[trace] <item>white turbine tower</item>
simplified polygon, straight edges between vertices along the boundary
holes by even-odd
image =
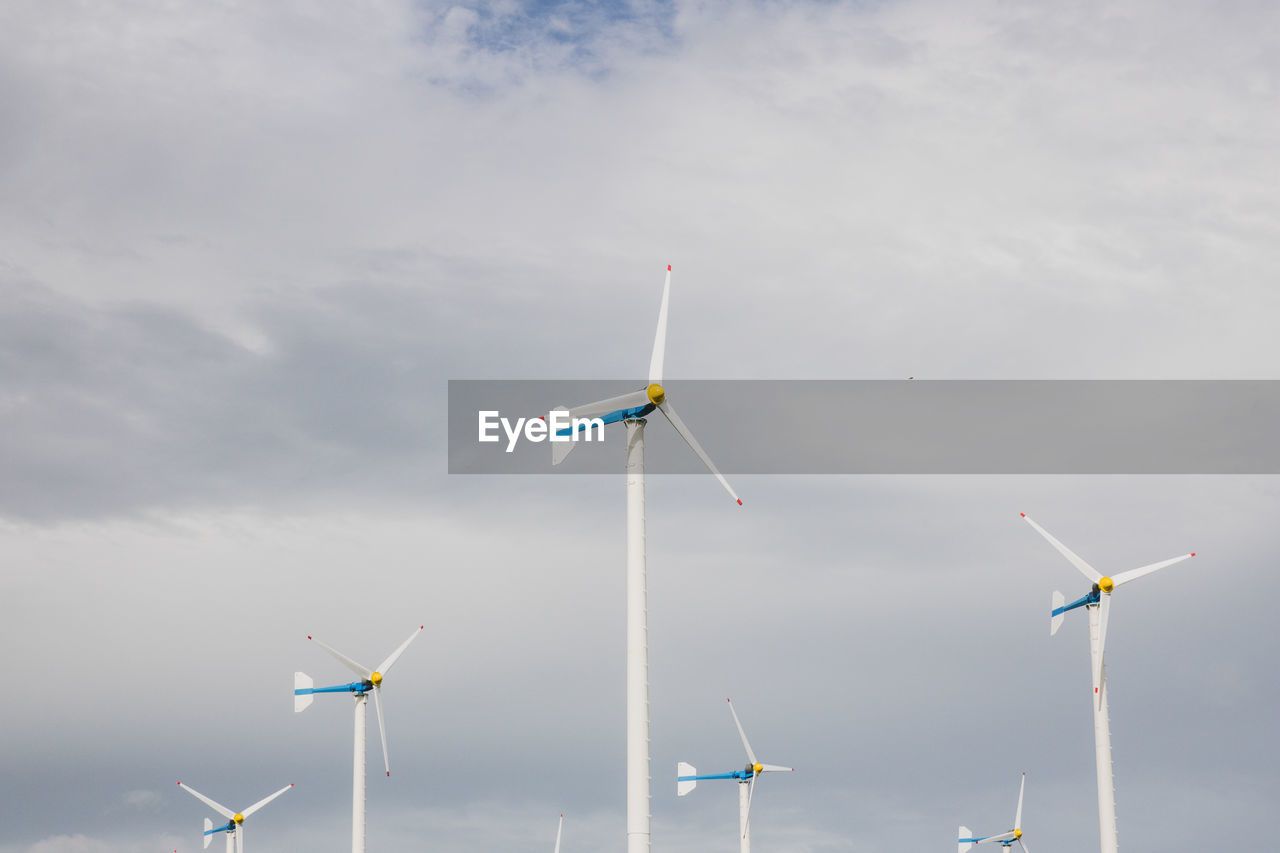
[[[1051,635],[1056,634],[1067,611],[1084,606],[1088,612],[1091,651],[1096,763],[1100,828],[1101,853],[1118,853],[1118,838],[1110,730],[1109,723],[1104,655],[1112,593],[1115,588],[1165,567],[1195,556],[1194,552],[1119,573],[1113,576],[1104,576],[1022,512],[1021,516],[1092,583],[1090,593],[1067,605],[1063,593],[1056,591],[1052,595]]]
[[[219,832],[226,833],[226,853],[244,853],[244,824],[247,818],[293,787],[292,783],[239,812],[235,812],[179,781],[178,785],[228,820],[226,824],[215,827],[210,819],[204,818],[204,840],[203,845],[206,850],[210,845],[213,835]]]
[[[1025,853],[1030,853],[1024,841],[1021,826],[1021,820],[1026,772],[1023,772],[1016,812],[1012,829],[999,834],[983,837],[974,837],[970,829],[964,826],[960,826],[958,832],[958,853],[965,853],[976,844],[985,843],[998,843],[1007,850],[1016,841]]]
[[[627,599],[626,655],[627,659],[627,853],[648,853],[650,846],[650,775],[647,656],[644,478],[644,438],[645,416],[658,409],[738,504],[743,504],[672,407],[662,386],[671,271],[668,265],[646,388],[634,392],[567,410],[568,418],[599,418],[606,424],[621,421],[626,428],[627,542],[626,577]],[[552,441],[553,463],[558,464],[577,443],[570,440]],[[557,431],[556,436],[572,436],[573,427]],[[561,406],[554,411],[566,413]]]
[[[744,769],[728,773],[704,775],[698,775],[695,767],[685,762],[678,762],[677,791],[678,796],[684,796],[695,788],[697,781],[719,779],[733,779],[738,782],[739,794],[740,821],[739,825],[741,853],[750,853],[749,814],[756,784],[762,775],[767,772],[791,772],[795,768],[759,763],[756,758],[730,700],[727,700],[732,715],[748,757],[748,763]]]
[[[424,626],[420,626],[375,669],[364,667],[322,642],[307,636],[337,660],[360,677],[359,681],[327,687],[316,688],[312,679],[302,672],[295,672],[294,682],[295,712],[300,712],[309,707],[316,693],[350,693],[355,699],[354,729],[352,853],[365,853],[366,802],[365,788],[366,776],[366,723],[368,695],[373,694],[381,739],[386,775],[390,776],[387,740],[380,695],[385,676],[410,643],[422,632]]]

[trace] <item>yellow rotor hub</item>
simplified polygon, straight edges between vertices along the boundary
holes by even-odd
[[[1098,586],[1101,591],[1107,593],[1111,593],[1113,590],[1115,585],[1113,580],[1109,577],[1102,577],[1098,582]]]
[[[383,677],[379,672],[375,671],[370,674],[370,681],[373,685],[377,686],[381,684]]]
[[[649,400],[655,405],[661,405],[665,399],[665,391],[660,384],[654,383],[647,387],[646,392]]]
[[[236,824],[242,824],[245,818],[244,818],[243,814],[238,813],[234,815],[233,820]]]
[[[1014,828],[1014,835],[1015,839],[1020,839],[1023,833],[1020,829]]]
[[[753,772],[757,774],[761,773],[764,768],[762,764],[757,763],[753,765]]]

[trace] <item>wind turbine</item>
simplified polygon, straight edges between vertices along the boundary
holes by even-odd
[[[1012,829],[1000,834],[983,837],[974,837],[971,830],[964,826],[959,826],[958,853],[965,853],[976,844],[991,842],[998,843],[1007,850],[1016,841],[1025,853],[1030,853],[1023,839],[1021,822],[1023,795],[1025,788],[1025,773],[1023,771],[1016,813]]]
[[[177,785],[229,820],[226,824],[215,827],[210,819],[204,818],[204,849],[208,848],[215,833],[226,832],[226,853],[244,853],[244,824],[247,818],[293,787],[292,783],[246,808],[241,812],[235,812],[179,781]]]
[[[409,645],[423,630],[425,626],[420,626],[374,670],[364,667],[326,644],[308,635],[308,639],[313,641],[350,670],[360,676],[361,680],[339,685],[316,688],[312,679],[303,672],[294,672],[294,696],[295,712],[301,712],[311,705],[316,693],[349,693],[355,699],[354,729],[352,853],[364,853],[366,836],[365,830],[366,804],[365,786],[366,780],[366,723],[368,695],[373,694],[381,739],[386,775],[390,776],[386,731],[380,696],[384,677]]]
[[[684,796],[695,788],[697,781],[717,779],[734,779],[739,783],[740,831],[741,835],[740,848],[741,853],[750,853],[749,814],[756,784],[761,776],[767,772],[793,771],[795,768],[759,763],[756,758],[730,700],[727,700],[748,758],[748,763],[743,770],[720,774],[698,775],[695,767],[685,762],[678,762],[677,792],[678,796]]]
[[[1052,596],[1051,635],[1056,634],[1067,612],[1083,606],[1088,612],[1091,654],[1096,763],[1100,827],[1101,853],[1115,853],[1118,849],[1118,833],[1116,821],[1115,793],[1108,711],[1104,654],[1112,592],[1115,588],[1163,568],[1195,556],[1194,552],[1108,576],[1103,575],[1022,512],[1021,516],[1092,583],[1092,588],[1086,595],[1067,605],[1061,592],[1055,590]]]
[[[646,387],[634,392],[566,410],[570,418],[591,418],[599,416],[604,423],[622,422],[626,429],[627,556],[626,561],[627,613],[626,644],[627,668],[627,853],[648,853],[650,846],[650,772],[647,661],[647,607],[645,545],[644,468],[644,417],[658,409],[738,504],[743,504],[670,404],[662,384],[671,274],[668,264]],[[575,441],[552,441],[553,464],[558,464],[574,448]],[[572,427],[557,431],[560,436],[572,434]],[[566,412],[562,406],[554,411]]]

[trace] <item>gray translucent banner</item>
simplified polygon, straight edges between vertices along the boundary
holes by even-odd
[[[1280,381],[731,381],[707,380],[665,382],[666,398],[724,474],[1280,474]],[[560,404],[573,407],[643,389],[635,381],[450,380],[448,390],[448,464],[450,474],[605,474],[622,472],[624,460],[623,423],[608,423],[603,441],[579,441],[562,464],[552,466],[552,443],[532,441],[523,430],[513,444],[499,417],[514,428],[519,418],[536,418]],[[646,470],[651,473],[697,474],[706,470],[659,410],[646,415]],[[487,434],[497,441],[480,441],[481,412],[491,412]]]

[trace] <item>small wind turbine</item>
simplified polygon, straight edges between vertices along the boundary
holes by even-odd
[[[1030,853],[1023,839],[1021,822],[1023,795],[1025,788],[1025,772],[1023,772],[1015,818],[1012,829],[1000,834],[983,837],[974,837],[969,827],[960,826],[958,832],[958,853],[965,853],[976,844],[992,842],[1001,844],[1006,850],[1016,841],[1025,853]]]
[[[739,784],[740,828],[740,853],[750,853],[749,814],[756,784],[761,776],[767,772],[791,772],[795,768],[759,763],[756,758],[730,700],[727,700],[747,755],[749,763],[741,770],[720,774],[698,775],[695,767],[685,762],[678,762],[677,792],[678,796],[684,796],[695,788],[697,781],[719,779],[735,779]]]
[[[1115,853],[1118,849],[1118,832],[1116,822],[1115,791],[1109,723],[1104,655],[1112,593],[1115,588],[1163,568],[1195,556],[1194,552],[1119,573],[1112,576],[1104,576],[1022,512],[1021,516],[1092,583],[1092,588],[1086,595],[1067,605],[1061,592],[1055,590],[1052,596],[1051,635],[1055,634],[1061,625],[1066,612],[1084,606],[1088,612],[1091,656],[1096,763],[1098,787],[1101,853]]]
[[[322,642],[308,636],[313,641],[350,670],[360,676],[360,680],[346,684],[316,688],[312,679],[302,672],[294,672],[294,694],[295,712],[300,712],[309,707],[316,693],[350,693],[355,701],[354,729],[352,853],[365,853],[366,785],[366,724],[368,695],[372,692],[378,720],[386,775],[390,776],[387,738],[380,696],[384,677],[408,646],[422,631],[425,626],[420,626],[374,670],[364,667]]]
[[[645,416],[658,409],[739,505],[743,504],[672,407],[662,386],[671,274],[668,265],[650,366],[648,385],[638,391],[567,410],[569,418],[600,418],[605,424],[621,421],[626,428],[627,538],[626,582],[627,594],[627,714],[627,825],[628,853],[648,853],[650,846],[650,773],[648,700],[644,480],[644,438]],[[559,464],[575,446],[575,441],[552,441],[553,464]],[[572,434],[572,427],[557,431],[560,436]],[[554,411],[566,411],[562,406]]]
[[[244,853],[244,824],[246,819],[273,800],[293,787],[292,783],[239,812],[235,812],[179,781],[177,785],[229,820],[226,824],[215,827],[210,819],[204,818],[204,849],[208,848],[215,833],[226,832],[226,853]]]

